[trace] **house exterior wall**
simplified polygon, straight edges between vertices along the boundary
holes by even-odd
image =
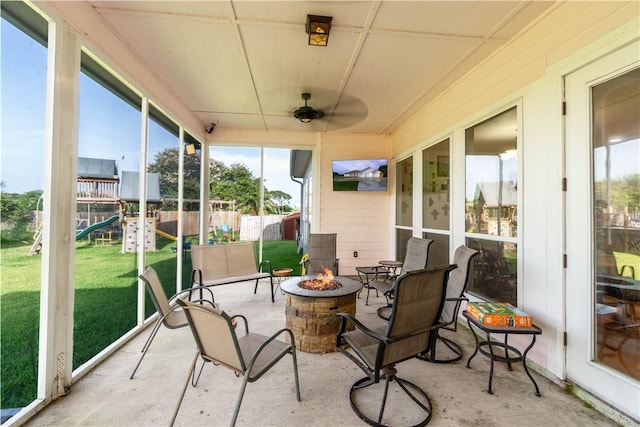
[[[392,135],[391,145],[394,157],[406,152],[459,123],[488,108],[506,97],[511,97],[527,85],[545,76],[549,67],[610,32],[612,28],[620,27],[638,15],[638,2],[564,2],[553,6],[535,25],[525,29],[517,40],[503,47],[460,80],[449,87],[447,91],[427,106]]]
[[[465,242],[464,223],[464,129],[515,105],[519,108],[519,142],[520,174],[518,190],[522,193],[518,220],[521,224],[520,245],[522,249],[518,267],[521,308],[530,313],[544,332],[528,357],[558,378],[566,379],[564,341],[565,321],[565,287],[581,285],[564,282],[563,254],[563,192],[561,186],[564,170],[564,152],[563,147],[564,135],[562,110],[563,94],[563,76],[639,37],[638,3],[634,2],[596,3],[569,2],[556,5],[532,27],[524,30],[519,38],[499,51],[471,72],[391,136],[392,155],[397,158],[412,153],[418,160],[422,149],[448,136],[452,135],[452,249]],[[419,209],[420,201],[416,201],[413,209]]]
[[[326,233],[337,233],[337,255],[340,260],[339,275],[356,275],[355,266],[376,265],[379,260],[388,258],[391,200],[391,188],[389,184],[387,192],[367,192],[333,191],[332,172],[332,160],[372,159],[387,158],[391,163],[389,137],[377,135],[359,135],[327,134],[322,137],[320,152],[320,193],[319,213],[320,223],[317,232]],[[354,257],[354,251],[358,251],[358,257]]]

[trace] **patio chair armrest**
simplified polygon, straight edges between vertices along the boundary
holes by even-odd
[[[287,328],[284,328],[279,330],[259,345],[252,355],[249,363],[247,367],[247,372],[250,373],[256,361],[260,355],[263,350],[273,341],[277,339],[277,337],[284,333],[288,334],[290,339],[289,345],[290,345],[292,351],[295,352],[295,340],[293,334],[291,330]]]
[[[290,339],[289,343],[294,350],[295,348],[295,341],[293,333],[289,328],[282,328],[273,334],[258,347],[254,353],[253,358],[252,356],[252,361],[256,359],[261,351],[270,343],[275,340],[284,333],[288,335]]]
[[[372,331],[350,314],[346,313],[336,313],[336,316],[342,317],[341,327],[337,337],[338,341],[342,334],[346,331],[346,327],[347,321],[352,322],[356,328],[360,330],[367,335],[381,342],[386,343],[388,342],[387,338],[383,337]]]
[[[186,294],[184,293],[189,293],[189,300],[193,302],[191,298],[193,292],[200,291],[200,298],[196,301],[208,301],[202,297],[202,293],[206,290],[209,294],[211,298],[210,301],[211,303],[215,303],[214,295],[211,289],[207,287],[203,286],[193,286],[193,287],[180,291],[173,295],[168,301],[173,301],[181,295]]]
[[[240,314],[236,314],[238,315],[231,316],[230,318],[232,321],[236,320],[236,325],[237,323],[237,319],[239,318],[243,320],[244,326],[244,331],[246,336],[249,333],[248,322],[246,317]]]
[[[634,266],[630,265],[626,264],[628,265],[623,265],[620,270],[620,276],[624,276],[625,272],[626,268],[630,269],[631,276],[630,277],[634,278],[635,276],[635,271]]]
[[[203,281],[202,276],[202,270],[198,269],[193,269],[191,273],[190,279],[192,284],[195,283],[199,283],[197,284],[202,285]],[[196,282],[196,275],[198,279]]]
[[[273,271],[272,268],[272,266],[270,260],[264,260],[260,262],[258,266],[258,271],[261,272],[265,272],[263,271],[263,267],[264,265],[268,266],[268,272],[271,276]]]
[[[162,316],[161,316],[159,321],[161,322],[169,316],[175,311],[180,308],[181,308],[179,304],[176,302],[174,302],[170,301],[170,309]],[[161,315],[159,314],[161,313],[157,312],[158,315]]]
[[[445,301],[451,301],[451,302],[455,301],[459,302],[464,301],[469,301],[467,297],[461,296],[463,297],[451,297],[445,298]]]
[[[302,266],[307,264],[309,260],[309,255],[310,254],[306,253],[304,254],[303,254],[299,262],[299,265]]]

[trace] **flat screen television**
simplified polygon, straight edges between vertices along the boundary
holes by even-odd
[[[333,182],[333,191],[387,191],[387,174],[388,164],[387,159],[361,159],[357,160],[335,160],[332,162]]]

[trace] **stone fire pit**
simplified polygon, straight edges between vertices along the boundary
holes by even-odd
[[[298,350],[310,353],[325,353],[335,351],[336,336],[340,328],[341,320],[335,313],[342,312],[356,315],[356,295],[361,287],[361,282],[344,277],[336,277],[332,279],[341,285],[338,289],[326,290],[309,290],[298,286],[301,282],[315,279],[315,276],[303,276],[286,280],[281,283],[281,289],[286,295],[286,306],[285,310],[286,326],[292,330]]]

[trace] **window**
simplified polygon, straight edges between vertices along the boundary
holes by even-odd
[[[466,165],[465,224],[467,236],[467,246],[479,250],[481,254],[474,260],[475,274],[470,282],[469,291],[485,299],[511,303],[517,306],[517,235],[518,213],[517,108],[515,107],[465,130]]]
[[[423,183],[422,216],[423,238],[432,239],[433,243],[430,248],[429,253],[428,266],[433,266],[447,264],[449,260],[450,201],[449,138],[425,149],[422,153],[423,171]]]
[[[2,218],[2,255],[0,261],[2,276],[0,319],[0,342],[2,366],[0,400],[0,408],[17,408],[26,406],[36,398],[38,380],[41,263],[40,246],[47,243],[40,240],[42,230],[44,175],[46,87],[47,69],[47,22],[22,2],[2,2],[0,49],[1,72],[1,138],[2,142],[0,195]]]
[[[133,250],[129,250],[132,236],[127,241],[127,227],[131,227],[137,217],[137,206],[125,197],[126,180],[137,176],[140,163],[141,99],[84,52],[82,56],[79,93],[78,172],[76,219],[76,237],[73,370],[88,361],[135,326],[137,322],[137,260],[134,243]],[[114,312],[106,307],[119,307]],[[99,334],[95,329],[99,323]]]
[[[396,163],[396,260],[403,260],[405,255],[407,243],[412,234],[411,228],[413,224],[413,158],[409,157]]]

